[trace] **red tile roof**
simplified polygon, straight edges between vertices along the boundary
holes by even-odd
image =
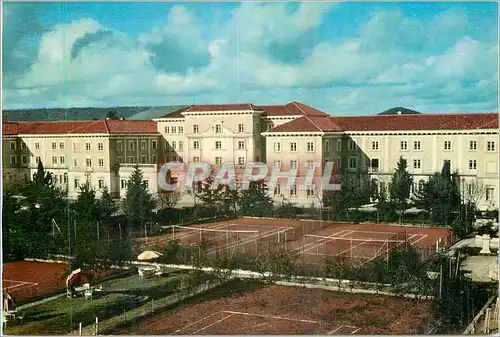
[[[310,116],[304,116],[296,119],[273,128],[268,132],[337,132],[342,131],[339,126],[334,123],[330,117]]]
[[[2,128],[3,135],[24,134],[89,134],[93,133],[104,134],[154,134],[158,133],[155,121],[125,120],[94,120],[90,121],[75,121],[27,122],[3,123]]]
[[[295,101],[284,105],[266,105],[258,106],[250,103],[240,104],[203,105],[192,105],[183,107],[164,116],[164,118],[182,118],[182,112],[226,111],[250,110],[263,111],[265,116],[329,116],[329,114],[299,102]]]
[[[415,130],[449,130],[472,129],[481,129],[498,128],[498,113],[470,113],[468,114],[429,114],[407,115],[379,115],[375,116],[331,117],[333,121],[346,131],[392,131]]]
[[[339,117],[302,117],[276,127],[268,132],[300,132],[321,131],[325,132],[346,131],[395,131],[418,130],[446,130],[481,129],[498,129],[498,113],[475,113],[473,114],[429,114],[407,115],[387,115],[365,116]]]

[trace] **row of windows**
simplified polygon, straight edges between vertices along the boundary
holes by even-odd
[[[165,126],[164,131],[164,133],[169,134],[183,134],[184,132],[183,126]],[[217,124],[213,127],[213,131],[217,134],[221,134],[222,132],[222,126],[221,124]],[[245,131],[244,124],[238,124],[238,133],[244,133]],[[193,133],[198,135],[199,131],[199,125],[195,124],[194,126],[193,124]]]
[[[117,151],[122,151],[124,150],[124,146],[123,141],[117,141],[116,146]],[[135,150],[136,141],[130,140],[128,143],[128,150]],[[147,150],[147,142],[146,140],[142,140],[140,144],[141,144],[141,150]],[[156,150],[157,148],[157,142],[156,140],[152,140],[151,143],[151,148],[152,150]]]
[[[292,196],[297,196],[297,186],[294,184],[289,187],[289,195]],[[315,191],[313,187],[307,187],[306,191],[306,195],[309,197],[311,197],[315,195]],[[281,186],[280,184],[276,184],[274,188],[274,195],[280,195],[282,194],[281,190]]]
[[[273,144],[274,153],[275,152],[281,152],[282,147],[281,146],[281,142],[277,141],[276,140]],[[289,150],[291,152],[296,152],[298,151],[298,147],[297,142],[292,141],[289,145],[290,145]],[[306,147],[306,151],[309,152],[313,152],[315,151],[314,142],[307,142]]]
[[[128,180],[126,179],[121,179],[120,184],[121,189],[126,189],[128,185]],[[149,181],[147,180],[143,180],[142,183],[144,187],[149,188]]]
[[[52,142],[51,147],[52,150],[65,150],[65,142]],[[85,151],[92,151],[92,142],[85,142]],[[97,142],[97,151],[104,151],[104,142]],[[116,145],[118,151],[123,151],[123,141],[118,141]],[[78,142],[74,142],[72,147],[73,151],[79,151],[80,145]],[[147,150],[147,141],[142,139],[141,144],[141,150]],[[130,140],[128,149],[135,150],[135,145],[136,141]],[[152,151],[157,149],[157,141],[153,140],[151,144]],[[16,142],[10,142],[10,150],[16,150]],[[40,142],[35,142],[34,145],[36,150],[40,150]],[[26,144],[23,142],[21,146],[23,150],[26,149]]]
[[[486,141],[486,152],[496,152],[496,146],[495,141]],[[453,144],[451,140],[446,140],[443,144],[444,151],[453,151]],[[477,141],[471,140],[469,143],[469,151],[477,151]],[[413,141],[413,149],[418,151],[422,150],[421,141]],[[400,141],[400,150],[404,151],[408,151],[408,141]],[[379,150],[379,141],[372,141],[372,150]]]

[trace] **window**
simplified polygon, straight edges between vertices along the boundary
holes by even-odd
[[[348,166],[349,169],[356,169],[357,167],[357,157],[349,157]]]
[[[134,157],[129,157],[129,163],[135,163],[136,162],[136,158]]]
[[[197,125],[193,125],[193,133],[199,133],[199,126]]]
[[[87,142],[86,145],[86,151],[91,151],[91,143]]]
[[[66,173],[63,175],[63,180],[64,184],[67,184],[68,182],[68,177]]]
[[[471,141],[469,141],[469,150],[472,151],[476,151],[477,149],[477,141],[473,140]]]
[[[281,168],[281,161],[277,160],[276,159],[273,163],[273,169],[274,167]]]
[[[351,151],[355,151],[356,149],[356,144],[353,140],[349,139],[348,142],[348,150]]]
[[[64,142],[60,142],[59,145],[60,150],[64,150],[65,148],[65,143]]]
[[[99,167],[104,167],[104,160],[105,159],[101,158],[99,160],[98,158],[98,163]]]
[[[337,157],[337,168],[339,171],[342,167],[342,159],[341,157]]]
[[[146,140],[142,140],[141,143],[141,150],[143,150],[143,151],[147,149],[147,144]]]
[[[175,163],[177,161],[177,157],[175,154],[172,158],[172,159]]]
[[[41,157],[40,156],[36,156],[35,159],[36,164],[37,164],[41,161]]]
[[[469,170],[476,170],[477,168],[477,161],[475,160],[469,160]]]
[[[152,140],[151,145],[152,150],[156,150],[157,148],[157,142],[156,140]]]
[[[183,162],[183,156],[179,156],[179,162]],[[155,158],[154,156],[153,158]]]
[[[244,149],[245,147],[245,142],[243,140],[239,140],[241,141],[238,141],[238,149]]]
[[[216,141],[215,143],[215,147],[218,151],[219,150],[222,148],[222,142],[220,141]]]
[[[297,150],[297,143],[295,142],[291,142],[290,145],[290,151],[292,152],[296,152]]]
[[[274,152],[280,152],[281,150],[281,143],[276,141],[275,143],[274,141]]]
[[[60,159],[60,164],[63,165],[65,164],[65,157],[64,156],[60,156],[59,161]]]
[[[117,141],[116,146],[116,150],[120,152],[123,151],[123,142],[121,141]]]
[[[92,165],[92,159],[90,158],[86,158],[86,167],[91,167]]]
[[[175,150],[177,149],[177,145],[176,141],[172,141],[171,146],[172,144],[172,149]]]
[[[103,179],[99,179],[98,182],[98,187],[99,189],[103,189],[104,187],[104,181]]]
[[[314,189],[313,187],[309,185],[310,186],[307,186],[306,192],[306,196],[309,197],[315,196],[314,195]]]
[[[446,151],[450,151],[452,149],[452,145],[451,141],[444,141],[444,150]]]
[[[16,143],[14,142],[10,142],[10,150],[13,151],[16,149]]]
[[[183,134],[183,126],[179,126],[178,128],[178,132],[179,134]]]
[[[123,179],[121,181],[121,189],[125,189],[127,186],[127,180]]]
[[[325,143],[325,153],[329,153],[330,151],[330,144],[329,140],[326,140]]]
[[[379,142],[377,141],[372,141],[372,150],[376,150],[375,151],[379,150]]]
[[[27,146],[26,147],[26,143],[22,142],[21,144],[21,148],[22,150],[26,150]]]
[[[425,181],[423,180],[419,180],[418,185],[418,190],[421,191],[422,191],[425,185]]]
[[[413,149],[418,151],[421,150],[421,141],[414,141],[413,144]]]
[[[222,133],[222,126],[220,124],[216,124],[215,127],[215,133],[219,134]]]
[[[158,156],[154,155],[152,157],[152,163],[155,164],[157,163],[157,157]]]
[[[22,157],[22,162],[23,164],[27,164],[27,157],[28,156],[24,155]],[[63,156],[62,158],[64,158]]]
[[[147,180],[143,180],[142,183],[145,188],[149,188],[149,181]]]
[[[40,143],[39,142],[35,142],[35,149],[39,150],[40,148]]]
[[[74,167],[78,167],[78,158],[73,158],[73,165]]]
[[[487,151],[490,152],[494,152],[495,150],[495,142],[493,141],[487,141]]]
[[[199,163],[200,162],[200,158],[198,156],[194,156],[193,158],[193,162],[195,163]]]
[[[244,165],[245,161],[244,157],[238,157],[238,165]]]
[[[129,150],[134,150],[135,148],[135,142],[133,141],[129,141]]]
[[[337,151],[342,151],[342,140],[338,139],[337,142]]]
[[[183,141],[179,141],[178,145],[179,151],[183,151]]]
[[[200,142],[198,141],[193,141],[193,149],[199,149],[200,147]]]
[[[307,160],[305,164],[306,168],[308,169],[312,169],[314,168],[313,161],[309,160]]]
[[[419,159],[414,159],[413,162],[413,168],[416,169],[421,169],[421,160]]]
[[[494,188],[492,187],[486,187],[485,190],[485,197],[486,201],[490,201],[495,199],[494,192]]]
[[[147,164],[147,157],[145,156],[141,156],[141,164]]]
[[[239,133],[243,133],[244,131],[244,124],[238,124],[238,131]]]
[[[219,165],[222,163],[222,157],[215,157],[215,162],[218,166]]]
[[[290,189],[290,196],[296,196],[297,194],[297,188],[295,184],[291,186]]]
[[[79,188],[80,184],[79,183],[79,179],[74,179],[74,188],[77,189]]]
[[[53,165],[57,165],[57,158],[58,157],[54,156],[52,158],[52,163]]]
[[[297,170],[298,165],[296,160],[291,160],[290,163],[290,169],[293,170]]]
[[[56,150],[57,148],[57,143],[56,142],[52,142],[52,150]]]
[[[170,132],[170,127],[169,126],[165,126],[164,131],[164,133],[169,134]]]
[[[177,127],[176,126],[172,126],[172,132],[173,134],[177,133]]]
[[[276,184],[274,188],[274,195],[280,195],[281,193],[281,188],[280,184]]]
[[[98,145],[98,149],[99,151],[103,151],[104,150],[104,146],[102,142],[99,142]]]
[[[12,156],[10,157],[11,161],[11,164],[14,164],[12,165],[16,164],[16,156]]]
[[[314,142],[307,142],[307,152],[314,152]]]
[[[370,164],[372,173],[373,172],[378,172],[379,170],[379,159],[373,158],[372,160],[371,158]]]
[[[403,150],[407,150],[407,141],[401,141],[400,144],[400,149]]]
[[[124,161],[123,157],[118,157],[118,164],[122,164]]]

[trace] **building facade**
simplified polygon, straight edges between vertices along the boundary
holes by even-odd
[[[207,162],[216,167],[226,163],[235,164],[240,179],[244,166],[250,162],[266,162],[270,171],[279,170],[285,175],[290,170],[298,172],[295,182],[283,177],[276,181],[271,193],[276,202],[287,200],[303,205],[319,205],[323,197],[321,186],[327,165],[332,165],[335,174],[345,169],[349,171],[365,170],[380,183],[388,183],[400,156],[407,160],[410,173],[414,176],[415,189],[432,174],[440,171],[445,160],[449,160],[453,169],[459,173],[462,184],[464,198],[472,193],[472,186],[481,186],[483,193],[477,198],[482,209],[494,209],[498,207],[499,197],[498,168],[498,114],[407,114],[337,117],[298,102],[283,105],[261,106],[250,104],[202,105],[187,106],[152,121],[106,120],[79,122],[24,122],[3,124],[3,173],[4,185],[32,177],[40,160],[49,171],[53,173],[57,184],[67,188],[69,197],[75,198],[82,182],[89,181],[99,192],[105,185],[115,196],[124,196],[128,178],[137,163],[151,192],[155,194],[159,191],[158,172],[163,163],[175,161],[188,163]],[[306,183],[306,175],[313,170],[313,178]],[[184,201],[193,202],[187,192]]]

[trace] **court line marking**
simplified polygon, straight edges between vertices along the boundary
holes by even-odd
[[[313,246],[309,248],[303,250],[303,252],[309,251],[313,249],[317,249],[322,243],[331,242],[339,238],[343,238],[348,235],[349,235],[356,231],[347,231],[347,233],[345,233],[339,236],[333,236],[342,232],[339,232],[332,234],[332,236],[330,237],[319,239],[315,242],[311,243]]]
[[[221,312],[216,312],[212,314],[200,319],[185,326],[173,332],[173,334],[177,333],[191,326],[199,323],[214,316],[215,315],[219,314]]]
[[[224,311],[222,312],[230,313],[236,315],[242,315],[249,316],[266,318],[275,319],[279,319],[291,321],[307,323],[320,324],[327,324],[327,323],[315,321],[313,320],[297,319],[284,317],[272,315],[256,314],[248,313],[244,312],[230,311]]]
[[[235,315],[236,314],[229,314],[229,315],[222,318],[217,321],[206,326],[198,330],[191,334],[194,335],[195,335],[202,331],[207,329],[213,326],[218,324],[223,321]]]

